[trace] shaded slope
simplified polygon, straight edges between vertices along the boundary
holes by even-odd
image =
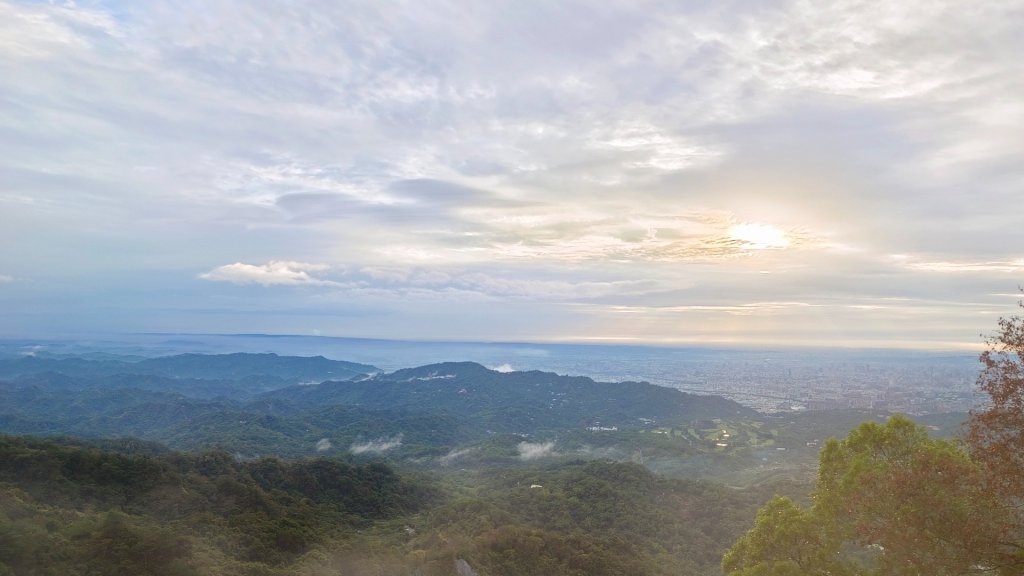
[[[332,381],[313,386],[289,387],[259,396],[260,401],[280,400],[304,408],[336,404],[351,405],[374,409],[402,409],[430,412],[442,412],[472,421],[493,431],[516,432],[568,429],[599,425],[636,428],[651,420],[681,422],[702,418],[755,417],[757,413],[737,403],[720,397],[695,395],[643,382],[598,382],[586,377],[572,377],[537,371],[504,373],[490,370],[476,363],[443,363],[402,370],[359,380],[343,382]]]

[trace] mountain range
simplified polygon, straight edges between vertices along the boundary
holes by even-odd
[[[112,359],[8,357],[0,360],[0,433],[110,437],[129,436],[156,441],[181,449],[221,448],[242,455],[315,455],[351,446],[365,446],[364,452],[412,457],[442,455],[462,447],[509,436],[534,440],[552,439],[590,429],[636,431],[659,426],[684,426],[695,420],[753,418],[757,413],[733,401],[714,396],[700,396],[642,382],[606,382],[539,371],[499,372],[471,362],[440,363],[384,373],[372,366],[323,358],[240,353],[219,355],[186,354],[141,360]]]

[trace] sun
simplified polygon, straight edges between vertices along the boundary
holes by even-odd
[[[730,239],[742,242],[742,249],[776,249],[788,247],[791,243],[785,232],[777,227],[766,224],[745,222],[732,226],[729,230]]]

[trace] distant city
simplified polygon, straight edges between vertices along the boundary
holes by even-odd
[[[968,353],[931,353],[885,350],[823,349],[678,348],[643,346],[513,343],[471,343],[394,341],[311,336],[143,334],[74,341],[0,340],[0,353],[54,355],[92,353],[111,353],[142,357],[190,352],[271,352],[296,355],[322,355],[329,358],[371,364],[385,371],[445,361],[474,361],[496,370],[540,370],[610,381],[642,380],[688,392],[723,396],[765,413],[812,410],[849,409],[873,409],[917,415],[970,411],[985,399],[974,388],[980,366],[976,355]]]
[[[968,411],[984,400],[984,395],[977,393],[974,384],[978,368],[961,358],[935,358],[932,363],[917,361],[903,361],[895,358],[887,361],[867,359],[840,361],[826,361],[821,364],[813,364],[796,359],[758,362],[744,359],[689,362],[675,371],[675,382],[667,374],[648,378],[651,382],[678,388],[685,391],[718,394],[766,413],[803,410],[849,409],[874,409],[918,415]]]

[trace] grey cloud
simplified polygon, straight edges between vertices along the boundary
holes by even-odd
[[[342,194],[307,192],[285,193],[273,200],[274,204],[285,211],[294,218],[301,220],[339,219],[351,217],[358,217],[370,213],[386,211],[386,209],[379,207],[375,210],[368,209],[365,203]]]
[[[434,179],[412,179],[392,182],[389,189],[401,197],[407,198],[420,205],[469,206],[492,203],[497,199],[488,191]]]
[[[394,267],[366,267],[360,271],[376,281],[380,281],[392,284],[408,284],[413,286],[436,285],[443,285],[449,283],[452,278],[451,274],[439,270],[417,269]]]

